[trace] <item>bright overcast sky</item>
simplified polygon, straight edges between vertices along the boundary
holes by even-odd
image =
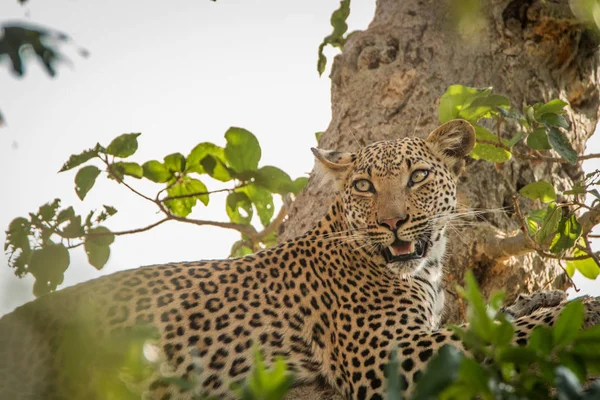
[[[10,20],[26,20],[63,31],[92,53],[88,59],[81,58],[72,46],[62,46],[73,65],[60,65],[56,79],[50,79],[36,61],[28,64],[25,78],[17,79],[9,71],[7,60],[0,64],[0,109],[9,124],[0,130],[0,168],[4,177],[0,229],[5,230],[12,219],[37,210],[40,205],[58,197],[84,215],[91,209],[107,204],[115,206],[120,212],[106,224],[114,231],[144,226],[158,219],[153,207],[116,184],[100,177],[83,204],[75,195],[73,188],[74,172],[55,174],[68,157],[99,142],[104,145],[121,133],[142,132],[139,149],[132,161],[142,162],[176,152],[187,154],[198,142],[209,141],[224,145],[223,134],[230,125],[243,127],[256,134],[262,146],[262,165],[277,165],[295,178],[311,170],[313,162],[309,147],[315,145],[314,132],[324,130],[330,121],[330,83],[328,77],[319,78],[316,69],[317,45],[330,32],[329,19],[339,0],[217,0],[143,1],[29,0],[26,7],[19,6],[16,0],[3,0],[0,5],[0,23]],[[81,248],[72,254],[64,285],[69,285],[122,269],[163,262],[227,257],[232,243],[240,237],[235,231],[170,223],[139,235],[119,237],[111,247],[111,259],[100,273],[89,265]],[[5,256],[0,266],[0,315],[31,298],[32,279],[18,280],[7,267]],[[353,0],[349,29],[364,29],[372,18],[375,0]],[[198,206],[191,216],[200,219],[225,220],[224,197],[213,196],[209,208]],[[135,181],[136,187],[148,194],[156,193],[158,186]],[[597,283],[588,281],[589,289]]]

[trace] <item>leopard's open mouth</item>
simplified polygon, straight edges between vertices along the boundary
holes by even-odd
[[[390,245],[383,249],[383,255],[388,263],[400,261],[405,261],[423,258],[427,252],[428,244],[428,240],[419,240],[410,242],[397,239]]]

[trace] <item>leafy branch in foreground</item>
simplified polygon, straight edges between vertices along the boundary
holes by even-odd
[[[137,152],[139,132],[119,135],[106,147],[99,144],[79,154],[72,155],[58,172],[64,172],[80,166],[75,177],[75,193],[83,201],[102,172],[110,179],[120,184],[139,197],[154,204],[163,217],[157,221],[144,227],[114,232],[101,225],[118,210],[108,205],[98,212],[92,210],[85,218],[75,213],[72,207],[60,208],[60,198],[44,205],[35,213],[30,213],[28,218],[20,217],[13,220],[8,229],[4,248],[9,257],[9,266],[13,267],[17,276],[31,273],[36,279],[33,293],[40,295],[56,289],[69,265],[69,250],[83,245],[91,265],[101,270],[110,256],[110,246],[116,236],[144,232],[169,221],[178,221],[202,226],[207,225],[238,231],[243,238],[233,245],[231,256],[241,256],[275,244],[277,239],[277,229],[287,214],[284,206],[276,215],[273,199],[275,194],[285,197],[288,193],[297,194],[308,181],[304,177],[293,180],[282,170],[273,166],[259,166],[261,148],[255,136],[245,129],[233,127],[225,132],[226,146],[222,147],[209,142],[200,143],[185,156],[180,153],[168,154],[162,161],[152,160],[141,163],[126,160]],[[192,219],[187,217],[198,204],[208,205],[211,194],[227,192],[226,206],[229,222]],[[137,179],[144,179],[162,185],[155,195],[149,196],[136,189],[132,183]],[[230,187],[211,190],[198,178],[204,175],[218,182],[230,183]],[[260,231],[251,224],[255,213],[263,227]]]
[[[568,103],[558,99],[523,107],[522,113],[512,109],[508,97],[492,94],[492,88],[477,89],[460,85],[451,85],[440,99],[439,118],[442,123],[457,118],[466,119],[475,127],[476,143],[470,157],[496,163],[499,168],[513,157],[532,162],[557,162],[574,164],[587,159],[600,158],[600,154],[578,155],[569,142],[568,137],[562,130],[569,128],[569,123],[565,117]],[[513,199],[515,213],[522,229],[521,234],[492,243],[484,253],[495,259],[535,251],[542,256],[567,261],[566,271],[570,277],[577,270],[588,278],[595,279],[600,273],[600,261],[597,254],[591,250],[589,233],[594,226],[600,222],[600,194],[596,188],[600,182],[600,170],[587,175],[570,189],[557,195],[558,190],[550,183],[545,181],[532,182],[519,190],[519,195],[548,206],[530,211],[525,215],[521,212],[517,195]],[[547,156],[542,152],[555,150],[561,157]],[[506,129],[509,121],[517,128],[515,133],[509,134],[512,129]],[[593,199],[591,205],[584,204],[586,195]],[[495,125],[494,133],[483,125]],[[579,217],[579,211],[586,211]]]
[[[584,320],[585,306],[579,299],[566,304],[552,327],[537,326],[527,341],[515,333],[515,329],[511,322],[501,311],[503,293],[497,293],[486,303],[477,285],[473,274],[469,271],[466,276],[466,288],[459,291],[468,304],[468,325],[453,327],[455,333],[462,339],[463,345],[471,354],[467,357],[452,346],[444,346],[430,362],[427,369],[418,382],[414,394],[410,399],[419,400],[438,398],[443,400],[492,399],[556,399],[591,400],[600,397],[600,382],[593,383],[585,392],[581,383],[600,372],[600,325],[581,331]],[[391,379],[387,399],[401,399],[403,395]],[[397,366],[399,362],[393,355],[391,364],[396,366],[396,373],[388,376],[395,376],[399,373]]]

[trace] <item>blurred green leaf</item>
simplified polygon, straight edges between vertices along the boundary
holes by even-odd
[[[561,115],[553,113],[548,113],[541,115],[538,119],[538,121],[552,127],[562,128],[569,129],[569,124],[565,118]]]
[[[564,108],[569,104],[562,100],[558,99],[554,99],[544,104],[539,103],[533,106],[536,118],[543,115],[548,113],[561,114],[565,112]]]
[[[461,110],[469,107],[469,106],[476,98],[488,96],[491,92],[492,88],[477,89],[461,85],[451,85],[441,97],[438,111],[440,123],[444,123],[454,119],[458,118]]]
[[[40,207],[37,214],[42,221],[49,222],[53,220],[60,205],[60,199],[55,199],[54,201],[45,204]]]
[[[103,268],[110,256],[110,246],[114,241],[114,236],[109,229],[99,225],[98,227],[91,229],[85,239],[84,244],[84,248],[87,255],[89,263],[97,269],[99,270]]]
[[[243,243],[243,241],[236,241],[232,246],[230,253],[230,257],[235,258],[242,257],[253,253],[252,249],[240,243]]]
[[[296,195],[298,195],[304,188],[306,186],[308,182],[308,178],[304,177],[300,177],[295,179],[292,183],[292,192]]]
[[[566,304],[559,316],[552,330],[553,342],[555,346],[563,346],[571,344],[578,334],[579,329],[581,328],[584,320],[584,305],[577,299]]]
[[[398,356],[398,350],[395,345],[390,352],[390,358],[388,363],[385,367],[385,374],[387,382],[387,387],[386,400],[402,400],[402,393],[403,389],[402,384],[400,380],[400,374]]]
[[[100,171],[97,167],[93,166],[85,166],[80,169],[76,175],[75,180],[75,190],[78,197],[83,200],[89,191],[94,185],[97,177],[100,173]]]
[[[582,389],[580,384],[576,376],[572,371],[565,367],[559,366],[556,370],[556,386],[558,393],[558,398],[561,400],[581,400],[581,395]]]
[[[105,150],[100,144],[96,144],[94,148],[86,150],[79,154],[71,155],[68,160],[64,163],[59,172],[63,172],[69,170],[82,164],[95,157],[97,157],[100,152],[104,152]]]
[[[529,338],[528,347],[535,351],[538,355],[542,356],[546,356],[551,354],[553,346],[553,334],[551,329],[547,327],[543,326],[536,326],[533,330]]]
[[[226,159],[230,167],[237,172],[253,171],[257,169],[259,161],[261,157],[261,149],[258,141],[252,133],[243,128],[231,127],[225,134],[225,136],[227,143],[224,151]]]
[[[412,400],[426,400],[438,398],[441,392],[454,381],[458,375],[463,356],[461,352],[451,345],[444,345],[428,363],[425,371],[417,383]]]
[[[120,158],[126,158],[134,154],[138,150],[138,146],[137,137],[142,133],[130,133],[128,134],[123,134],[114,139],[113,140],[106,149],[106,153]]]
[[[318,143],[320,139],[324,133],[325,132],[321,131],[315,133],[315,137],[317,142]]]
[[[519,193],[525,197],[534,200],[539,200],[544,203],[548,203],[556,200],[556,194],[553,185],[545,181],[542,180],[528,184],[519,190]]]
[[[62,237],[69,239],[72,238],[77,238],[83,236],[85,233],[81,222],[82,222],[81,216],[77,215],[70,219],[69,223],[62,231]]]
[[[42,247],[33,251],[29,265],[28,272],[32,274],[36,279],[51,284],[48,286],[52,291],[58,284],[62,283],[64,274],[70,263],[70,257],[67,248],[62,244],[56,244],[50,242]]]
[[[155,160],[152,160],[147,162],[142,165],[143,172],[143,176],[148,179],[154,182],[159,183],[164,183],[171,179],[173,175],[172,173],[168,171],[166,167],[160,162]]]
[[[547,131],[546,127],[537,127],[533,132],[528,135],[526,140],[527,144],[531,149],[538,150],[548,150],[552,148],[548,140]]]
[[[570,277],[572,277],[576,269],[584,276],[589,279],[593,280],[597,278],[600,273],[600,266],[596,262],[592,256],[588,258],[579,260],[570,260],[566,262],[566,269]],[[578,257],[588,255],[587,252],[576,248],[573,252],[573,257]],[[583,239],[579,239],[579,244],[585,247],[585,243]]]
[[[25,267],[29,262],[31,255],[31,249],[29,241],[29,236],[31,233],[31,224],[29,220],[25,218],[20,217],[12,220],[6,233],[6,238],[4,246],[4,250],[7,251],[8,261],[9,266],[15,268],[15,275],[20,276],[26,272]]]
[[[578,155],[572,147],[565,135],[558,129],[554,127],[550,127],[548,134],[548,140],[553,149],[556,151],[571,164],[575,165],[577,162]]]

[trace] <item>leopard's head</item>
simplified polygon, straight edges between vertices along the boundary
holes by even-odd
[[[350,153],[313,149],[321,172],[334,179],[344,208],[344,217],[357,246],[363,246],[370,254],[382,254],[389,269],[401,275],[414,273],[425,258],[441,256],[435,252],[435,244],[443,240],[448,215],[454,212],[456,204],[456,189],[457,179],[464,166],[464,159],[474,147],[475,135],[473,127],[465,120],[453,120],[437,128],[424,140],[414,137],[373,143],[354,153]]]

